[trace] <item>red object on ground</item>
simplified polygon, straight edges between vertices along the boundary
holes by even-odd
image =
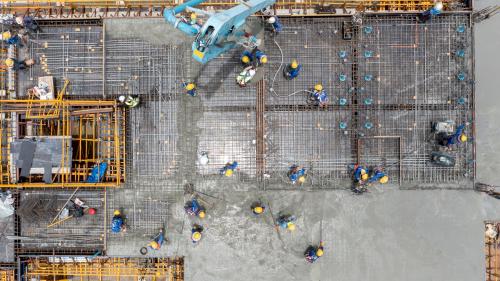
[[[91,215],[95,215],[96,214],[96,210],[94,208],[90,208],[88,211],[89,214]]]

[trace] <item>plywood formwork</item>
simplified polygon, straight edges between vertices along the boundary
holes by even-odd
[[[49,101],[33,100],[1,100],[0,105],[0,133],[1,137],[0,142],[0,187],[14,188],[29,187],[94,187],[117,186],[123,182],[125,175],[125,112],[119,107],[115,101],[61,101],[53,100]],[[42,180],[42,175],[32,174],[21,182],[12,155],[12,142],[16,140],[33,137],[62,137],[61,160],[59,167],[71,166],[70,170],[63,169],[52,175],[52,183]],[[87,179],[95,165],[106,162],[108,167],[102,181],[95,183],[86,183]],[[52,109],[56,103],[60,114],[46,118],[28,118],[27,114],[46,117],[45,112]]]

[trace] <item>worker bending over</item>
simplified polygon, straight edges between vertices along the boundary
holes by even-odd
[[[283,28],[283,26],[278,17],[274,15],[272,16],[270,16],[267,20],[267,22],[272,28],[273,33],[277,35],[277,34],[281,32]]]
[[[235,161],[231,162],[229,162],[219,171],[220,175],[223,175],[227,177],[231,177],[233,175],[234,171],[238,169],[238,163]]]
[[[202,237],[203,227],[199,225],[195,224],[194,224],[192,228],[192,230],[191,239],[194,244],[198,243],[200,241]]]
[[[183,81],[183,86],[186,94],[191,96],[194,97],[197,95],[196,87],[195,83],[191,82],[188,83],[184,82]]]
[[[454,134],[451,135],[446,138],[446,146],[450,148],[451,147],[454,145],[462,143],[467,142],[467,138],[468,139],[464,132],[465,126],[465,125],[461,124],[463,125],[458,126]]]
[[[153,241],[152,241],[148,244],[148,248],[150,248],[154,250],[159,250],[164,242],[165,240],[163,228],[162,230],[161,228],[158,235],[154,237]]]
[[[251,65],[247,67],[236,77],[236,80],[237,84],[241,87],[246,87],[251,80],[252,80],[256,73],[256,69],[255,66]]]
[[[256,48],[251,51],[247,50],[246,50],[242,53],[241,60],[242,64],[245,66],[253,65],[253,66],[257,67],[261,65],[266,64],[268,60],[267,56],[264,52],[257,48]]]
[[[372,171],[372,174],[370,178],[368,179],[368,183],[370,184],[377,181],[382,184],[384,184],[388,182],[389,178],[383,171],[382,168],[378,167]]]
[[[279,227],[285,230],[294,231],[296,227],[295,225],[296,217],[292,215],[282,215],[278,218],[277,223],[277,227]]]
[[[290,80],[291,80],[297,77],[298,76],[301,69],[301,65],[295,60],[294,59],[291,63],[286,66],[283,70],[283,72],[285,79]]]
[[[138,95],[130,95],[124,96],[126,95],[123,95],[119,96],[118,100],[122,105],[127,107],[129,108],[133,108],[137,107],[140,103],[140,99]]]
[[[126,227],[124,222],[124,218],[119,210],[115,210],[113,214],[115,214],[114,215],[111,222],[111,231],[114,233],[118,233],[124,231],[126,231]]]
[[[354,193],[359,194],[366,192],[367,190],[366,186],[368,181],[369,177],[367,170],[362,166],[358,164],[357,164],[349,166],[352,170],[353,183],[351,188]]]
[[[309,263],[313,263],[321,257],[324,253],[324,249],[323,242],[320,242],[319,246],[314,246],[310,245],[306,250],[304,254],[305,258]]]
[[[287,175],[291,182],[294,184],[298,181],[301,185],[302,184],[304,183],[306,178],[305,175],[306,169],[301,166],[295,165],[295,164],[291,166]]]
[[[27,59],[20,61],[17,60],[13,58],[7,58],[5,61],[6,66],[14,70],[14,71],[21,70],[25,70],[35,64],[35,60],[31,59]]]
[[[190,201],[186,202],[184,208],[187,214],[198,217],[202,219],[206,216],[205,208],[199,204],[197,200],[194,198]]]
[[[251,205],[251,210],[253,214],[257,216],[263,214],[265,210],[265,206],[259,201],[260,202],[256,202]]]
[[[442,13],[443,7],[443,3],[440,1],[435,1],[434,6],[420,14],[418,17],[419,22],[424,23],[431,19],[433,17],[438,15]]]
[[[2,39],[4,43],[8,45],[12,45],[20,47],[21,47],[25,46],[22,44],[22,38],[17,34],[11,35],[13,34],[9,31],[6,31],[2,33]]]
[[[326,105],[328,101],[328,97],[326,92],[321,84],[317,84],[314,86],[314,90],[311,94],[309,98],[311,104],[322,107]]]

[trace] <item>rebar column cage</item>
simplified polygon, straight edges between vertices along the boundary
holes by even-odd
[[[98,257],[42,257],[38,258],[32,258],[25,261],[26,265],[26,270],[23,275],[25,280],[50,280],[70,279],[74,277],[86,278],[86,280],[114,280],[133,280],[150,281],[161,280],[180,281],[184,280],[184,263],[183,258],[120,258]]]
[[[485,262],[486,268],[485,281],[496,281],[500,280],[500,245],[497,239],[493,239],[485,235]],[[493,224],[498,229],[499,222],[497,221],[486,221],[485,224]]]
[[[18,100],[0,100],[0,188],[60,187],[111,187],[120,185],[124,181],[125,175],[125,111],[114,101],[104,101],[66,100],[62,101]],[[13,162],[11,151],[11,145],[14,140],[22,139],[27,137],[58,137],[62,139],[62,153],[59,169],[52,176],[52,183],[44,183],[42,175],[30,173],[28,179],[20,183],[16,167]],[[47,104],[52,102],[59,104],[60,111],[58,116],[50,116],[46,118],[28,119],[27,112],[38,114],[46,109]],[[107,169],[101,181],[97,183],[86,183],[87,179],[95,165],[103,162],[107,163]]]

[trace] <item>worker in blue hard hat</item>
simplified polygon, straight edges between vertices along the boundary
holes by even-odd
[[[219,171],[220,175],[223,175],[227,177],[231,177],[234,173],[234,171],[238,169],[238,163],[235,161],[231,162],[229,162]]]
[[[197,94],[196,88],[196,84],[192,82],[183,82],[183,86],[186,94],[191,95],[189,96],[195,97]]]
[[[321,241],[318,247],[310,245],[306,250],[304,254],[306,261],[310,262],[308,263],[313,263],[319,259],[324,253],[324,245]]]
[[[303,184],[305,182],[306,178],[305,172],[306,172],[305,168],[302,167],[294,164],[290,167],[287,175],[291,182],[294,184],[297,182],[300,182],[298,183]]]
[[[286,66],[283,70],[283,72],[285,79],[289,80],[293,79],[297,77],[301,69],[301,65],[295,60],[294,59],[291,63]]]
[[[189,215],[196,216],[202,219],[205,218],[206,214],[205,208],[199,204],[197,200],[194,198],[190,201],[186,202],[186,203],[184,207],[185,210]]]
[[[121,213],[119,210],[115,210],[113,214],[114,215],[111,222],[111,231],[114,233],[118,233],[124,231],[126,231],[126,228],[123,215]]]
[[[322,84],[319,83],[315,85],[313,90],[309,98],[309,103],[318,106],[322,107],[327,105],[328,100],[328,96],[322,85]]]

